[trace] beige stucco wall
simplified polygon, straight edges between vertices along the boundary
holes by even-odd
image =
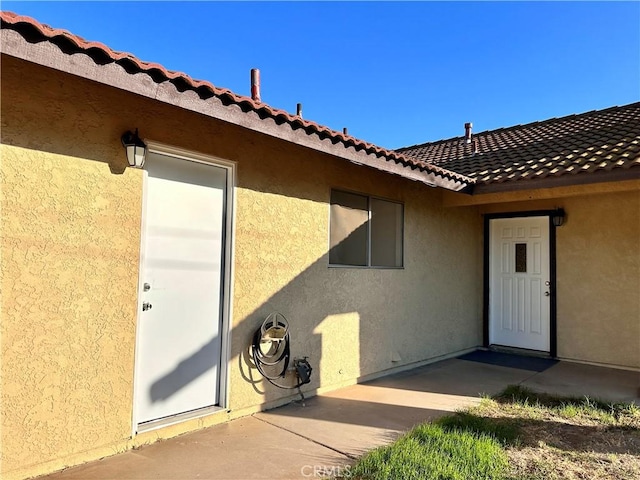
[[[583,188],[575,190],[575,194],[553,199],[548,191],[543,199],[532,201],[516,201],[480,206],[482,213],[489,213],[564,208],[567,215],[565,224],[557,229],[557,353],[560,358],[630,368],[640,368],[640,185],[632,180],[621,187],[614,184],[607,188],[605,184],[593,189],[594,193],[587,195]],[[522,197],[522,193],[502,195],[504,199]],[[627,191],[616,191],[621,188]]]
[[[18,478],[43,473],[232,418],[283,401],[288,394],[264,384],[248,366],[245,356],[251,335],[268,313],[277,310],[286,315],[292,325],[292,355],[308,357],[315,371],[307,391],[329,390],[381,372],[474,347],[481,343],[482,277],[482,213],[565,207],[568,223],[558,230],[558,355],[564,358],[640,369],[640,201],[638,189],[597,188],[597,196],[578,188],[554,198],[547,190],[534,201],[523,195],[493,198],[491,205],[443,207],[442,192],[148,100],[63,74],[2,57],[1,243],[2,461],[2,478]],[[137,127],[149,139],[237,162],[234,282],[228,412],[131,438],[142,180],[142,172],[122,168],[125,161],[119,138],[123,131]],[[329,195],[332,187],[403,201],[405,208],[405,268],[400,270],[328,268]]]
[[[246,353],[251,335],[268,313],[277,310],[286,315],[292,326],[292,355],[308,356],[314,370],[308,392],[332,389],[384,371],[474,347],[481,342],[481,218],[475,208],[443,209],[440,191],[292,145],[91,82],[2,57],[2,153],[2,432],[3,476],[16,478],[50,471],[126,449],[137,444],[209,425],[282,401],[289,393],[265,385],[247,366]],[[123,131],[136,127],[148,139],[237,162],[237,175],[229,396],[229,412],[131,438],[136,311],[141,210],[142,172],[122,168],[126,158],[118,139]],[[405,202],[405,269],[396,270],[328,268],[329,189],[347,189]]]
[[[564,205],[568,215],[566,224],[557,230],[558,255],[557,260],[558,282],[558,355],[564,358],[630,367],[640,368],[640,191],[566,199]]]
[[[280,311],[289,319],[292,329],[294,356],[309,356],[315,370],[311,387],[348,383],[362,376],[471,347],[480,343],[481,280],[479,259],[481,250],[481,217],[474,211],[441,208],[439,191],[343,163],[305,154],[294,149],[283,149],[278,156],[261,158],[255,163],[239,164],[239,179],[236,244],[233,351],[238,352],[246,348],[255,329],[270,311]],[[367,193],[405,202],[405,269],[328,268],[329,187]],[[263,384],[256,389],[242,377],[232,377],[231,392],[237,407],[243,407],[261,401]],[[282,392],[268,387],[266,400],[280,396]]]
[[[2,369],[1,400],[2,470],[7,471],[30,466],[43,460],[74,454],[88,449],[102,447],[129,434],[132,402],[133,347],[135,335],[135,306],[137,285],[140,195],[140,172],[129,172],[120,176],[112,176],[107,165],[73,157],[2,145],[1,152],[1,292],[1,353]]]

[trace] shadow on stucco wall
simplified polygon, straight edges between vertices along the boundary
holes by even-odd
[[[468,302],[460,301],[460,295],[466,295],[471,281],[455,278],[455,269],[438,273],[440,289],[430,292],[424,291],[424,285],[405,278],[424,275],[425,262],[409,261],[405,269],[339,268],[329,267],[330,252],[326,252],[246,315],[241,315],[232,326],[231,365],[230,385],[232,410],[297,398],[297,391],[279,389],[269,384],[254,367],[250,352],[253,335],[271,312],[280,312],[290,321],[291,359],[308,357],[313,369],[310,383],[302,387],[303,392],[313,394],[320,388],[326,389],[356,382],[361,377],[478,345],[479,322],[475,315],[476,301],[471,297]],[[438,261],[450,266],[456,264],[455,253],[439,257]],[[168,377],[176,376],[191,359],[185,359]],[[296,376],[292,372],[281,383],[294,385]],[[413,241],[407,240],[407,255],[414,255]],[[444,244],[455,241],[445,234],[438,242]],[[460,292],[450,291],[451,283],[461,285]],[[451,235],[458,231],[454,215],[451,227]],[[357,237],[367,226],[363,225],[351,234]],[[415,213],[409,205],[408,215]],[[194,357],[206,350],[205,345]],[[329,209],[325,201],[323,208]],[[432,250],[437,244],[431,243]]]
[[[313,369],[312,382],[303,389],[308,392],[356,381],[360,377],[476,345],[480,340],[479,303],[481,220],[474,209],[443,210],[439,191],[418,183],[386,174],[239,127],[220,122],[174,107],[61,73],[54,73],[34,65],[18,65],[16,59],[3,62],[3,95],[13,100],[3,106],[2,143],[72,157],[60,160],[64,170],[66,163],[91,161],[102,176],[107,167],[116,175],[127,161],[119,138],[125,130],[139,126],[141,134],[171,145],[237,162],[238,175],[235,248],[235,271],[230,353],[231,371],[229,382],[232,410],[264,404],[287,397],[288,393],[266,384],[251,367],[247,354],[253,333],[273,310],[283,313],[291,323],[291,357],[308,357]],[[377,195],[405,203],[404,269],[329,268],[328,244],[329,195],[331,188]],[[203,372],[189,365],[210,351],[206,345],[181,362],[148,393],[158,400],[170,394],[169,383],[183,384]],[[142,174],[127,170],[125,174],[108,178],[117,190],[129,176],[131,192],[126,192],[133,206],[126,219],[139,223],[137,207],[142,193]],[[113,313],[125,325],[127,338],[121,342],[131,355],[135,341],[134,301]],[[139,260],[133,252],[126,259],[128,289],[132,292]],[[111,239],[126,245],[140,244],[139,232],[132,228],[127,235]],[[103,177],[83,189],[96,198],[104,194]],[[124,358],[115,355],[100,360],[102,368],[116,370]],[[129,395],[128,369],[116,385]],[[91,219],[98,227],[107,213],[118,219],[118,212],[109,211]],[[69,369],[61,373],[61,384],[72,374]],[[92,295],[93,304],[99,309],[102,299]],[[112,317],[105,317],[106,328],[114,323]],[[73,342],[77,339],[60,338],[61,342]],[[114,232],[105,231],[100,234],[107,238]],[[88,344],[97,341],[87,333]],[[80,181],[71,188],[83,187]]]

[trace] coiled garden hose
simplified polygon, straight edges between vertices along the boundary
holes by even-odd
[[[297,362],[303,362],[306,375],[302,378],[298,364],[296,370],[298,380],[297,384],[290,386],[280,384],[277,380],[285,378],[288,370],[290,359],[290,341],[288,321],[282,314],[275,312],[267,317],[260,327],[254,332],[251,348],[252,358],[255,366],[264,378],[274,386],[284,389],[299,389],[303,384],[308,383],[311,369],[306,360]],[[263,350],[265,346],[269,346],[267,350]]]

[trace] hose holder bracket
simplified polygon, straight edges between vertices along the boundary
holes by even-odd
[[[304,384],[310,383],[311,374],[313,369],[308,361],[308,357],[294,358],[291,370],[295,372],[297,380],[295,385],[289,386],[280,384],[277,380],[282,379],[286,376],[289,369],[290,353],[289,323],[281,313],[275,312],[268,315],[260,327],[255,331],[251,348],[251,354],[254,365],[267,381],[277,387],[284,389],[297,389],[301,397],[303,406],[305,400],[300,388]]]

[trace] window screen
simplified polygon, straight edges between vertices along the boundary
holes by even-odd
[[[330,243],[329,264],[334,265],[382,267],[403,267],[403,205],[399,203],[370,197],[363,195],[333,190],[331,194],[330,229]]]
[[[332,190],[331,199],[330,251],[330,264],[362,266],[367,266],[368,208],[368,197],[360,195]]]

